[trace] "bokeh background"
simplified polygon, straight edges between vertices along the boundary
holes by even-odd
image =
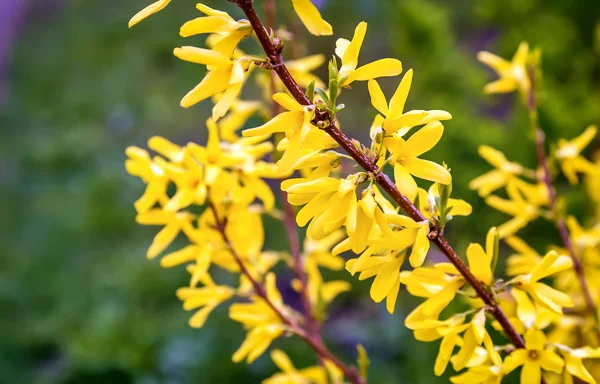
[[[276,371],[267,355],[251,366],[232,363],[230,357],[244,337],[240,325],[227,319],[224,307],[212,315],[204,329],[195,331],[187,326],[188,317],[173,292],[188,281],[184,268],[164,270],[143,256],[156,230],[135,225],[132,202],[142,193],[143,185],[124,171],[124,147],[143,144],[151,135],[161,135],[182,144],[192,140],[203,142],[207,136],[203,124],[211,108],[207,102],[186,111],[178,107],[179,100],[203,75],[201,68],[173,58],[172,48],[185,43],[177,34],[180,25],[197,15],[191,0],[175,0],[166,10],[128,31],[127,20],[151,0],[0,0],[0,273],[0,383],[139,383],[257,383]],[[405,68],[416,69],[408,108],[447,109],[455,118],[446,125],[446,135],[430,156],[435,160],[445,160],[454,170],[454,195],[470,201],[475,209],[471,218],[458,218],[451,223],[447,235],[461,252],[470,241],[482,241],[488,228],[507,219],[488,208],[467,187],[468,181],[489,168],[477,155],[477,146],[484,143],[504,150],[510,158],[534,165],[534,154],[526,116],[515,96],[483,97],[482,86],[494,76],[475,59],[476,52],[485,48],[510,58],[522,39],[543,50],[544,88],[540,121],[550,138],[575,136],[591,123],[600,123],[600,2],[553,0],[316,0],[338,37],[350,37],[355,26],[361,19],[370,23],[361,61],[390,56],[401,58]],[[431,371],[439,343],[418,343],[403,326],[403,318],[418,302],[403,294],[393,317],[367,296],[370,283],[353,280],[353,290],[336,301],[324,330],[329,343],[347,361],[355,358],[354,344],[364,343],[371,357],[370,383],[422,383],[447,382],[447,376],[437,380]],[[344,130],[365,140],[374,113],[364,83],[341,96],[347,107],[341,116]],[[334,37],[312,38],[300,26],[297,41],[308,45],[310,53],[333,54]],[[315,363],[312,354],[298,342],[285,340],[275,345],[285,349],[300,367]],[[541,249],[556,239],[551,227],[539,223],[522,234]],[[286,246],[281,227],[270,221],[267,225],[267,246],[276,250]],[[589,211],[584,195],[564,189],[570,200],[569,209],[584,218]],[[278,20],[299,24],[287,0],[278,0]],[[224,0],[211,0],[205,4],[231,10],[234,18],[243,16]],[[398,79],[383,82],[385,92],[393,92]],[[294,301],[293,293],[284,290],[289,300]],[[249,90],[244,98],[258,97]]]

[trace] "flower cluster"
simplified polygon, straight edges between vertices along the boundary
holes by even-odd
[[[464,263],[442,236],[453,217],[471,215],[471,204],[451,197],[453,181],[449,166],[425,159],[444,134],[444,122],[453,118],[446,110],[405,109],[413,77],[413,69],[406,71],[389,100],[377,81],[398,78],[404,70],[400,61],[391,57],[360,64],[359,57],[367,32],[367,23],[359,22],[352,37],[337,39],[325,82],[311,73],[326,60],[319,54],[282,63],[283,40],[262,25],[250,1],[234,1],[249,19],[236,20],[227,13],[198,4],[201,16],[182,25],[181,37],[208,34],[204,47],[183,46],[173,51],[178,59],[205,66],[205,76],[180,102],[186,108],[208,99],[214,103],[205,147],[193,142],[181,147],[159,136],[147,141],[155,156],[138,147],[127,148],[126,170],[146,183],[146,191],[135,204],[139,224],[162,226],[148,250],[148,258],[160,257],[163,268],[185,265],[191,277],[189,285],[176,291],[186,310],[194,311],[189,325],[201,328],[216,307],[232,301],[228,315],[248,332],[232,360],[252,362],[265,353],[275,339],[295,334],[315,350],[320,364],[298,370],[282,350],[271,350],[271,358],[280,371],[263,383],[366,383],[366,352],[359,346],[358,367],[345,365],[327,349],[319,332],[332,300],[352,287],[347,280],[326,281],[322,270],[346,271],[362,280],[373,278],[369,294],[376,303],[384,301],[388,312],[393,315],[401,286],[424,301],[406,317],[405,324],[420,342],[441,341],[433,370],[439,377],[452,365],[454,383],[497,383],[521,365],[521,383],[576,377],[592,384],[600,366],[584,365],[582,360],[600,357],[599,341],[587,342],[598,330],[594,304],[599,298],[600,284],[600,224],[584,227],[558,209],[549,162],[557,162],[571,184],[583,174],[594,202],[598,203],[599,165],[580,155],[596,134],[594,126],[572,141],[560,140],[552,156],[533,170],[508,160],[500,151],[483,145],[478,153],[495,168],[469,184],[493,207],[513,218],[488,232],[484,246],[473,242],[466,248]],[[527,44],[522,44],[511,63],[484,51],[477,57],[500,74],[500,79],[485,87],[487,94],[519,90],[527,99],[530,110],[534,86],[529,65],[536,65],[539,52],[530,53]],[[374,111],[369,146],[348,138],[341,129],[344,105],[340,102],[346,92],[362,85],[368,91]],[[551,218],[568,241],[540,255],[515,234],[536,218]],[[331,35],[332,29],[309,0],[292,0],[293,7],[311,34]],[[290,241],[290,252],[265,250],[264,215],[282,220]],[[293,308],[277,288],[287,281],[276,282],[279,269],[287,265],[296,275],[289,283],[302,299],[303,309]],[[508,280],[497,274],[501,238],[515,251],[506,261]],[[242,101],[243,87],[252,78],[261,89],[264,101]],[[267,54],[247,55],[240,47],[250,36],[256,36]],[[131,19],[130,26],[167,6],[171,0],[159,0]],[[438,246],[449,262],[427,260],[432,243]],[[255,115],[265,118],[264,124],[248,128],[245,123]],[[278,210],[273,185],[280,181],[282,211]],[[308,227],[301,247],[294,222],[299,227]],[[180,236],[183,248],[167,252]],[[361,165],[362,170],[345,167],[346,163]],[[493,194],[504,189],[507,195]]]

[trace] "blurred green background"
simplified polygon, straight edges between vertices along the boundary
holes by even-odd
[[[225,307],[215,312],[201,331],[188,328],[188,316],[173,293],[188,280],[183,268],[164,270],[143,255],[157,229],[135,225],[132,202],[143,192],[143,184],[123,171],[125,146],[143,145],[151,135],[162,135],[178,143],[205,140],[204,122],[211,108],[207,102],[188,110],[178,108],[180,98],[203,77],[200,67],[182,62],[172,56],[173,47],[200,41],[184,41],[177,33],[180,25],[197,15],[193,1],[175,0],[166,10],[128,31],[127,20],[151,0],[33,0],[0,0],[0,220],[0,383],[256,383],[276,372],[267,354],[251,366],[232,363],[230,357],[244,337],[240,325],[227,320]],[[577,136],[588,124],[600,122],[600,2],[552,0],[384,0],[318,0],[325,18],[333,25],[336,37],[348,37],[361,19],[370,23],[360,62],[382,57],[397,57],[416,72],[408,108],[449,110],[455,118],[446,125],[446,134],[429,158],[450,164],[454,177],[454,196],[466,199],[474,205],[473,216],[452,221],[447,235],[461,252],[470,241],[482,241],[488,228],[508,218],[493,212],[466,186],[471,179],[489,168],[477,155],[477,145],[486,144],[503,149],[510,158],[532,166],[535,160],[526,116],[515,95],[484,97],[481,87],[495,76],[475,60],[476,51],[487,49],[509,58],[523,39],[542,49],[545,75],[541,123],[551,139]],[[354,344],[363,342],[371,356],[370,383],[420,383],[447,382],[447,377],[437,380],[431,371],[439,343],[418,343],[403,326],[403,318],[419,301],[402,294],[394,317],[368,298],[369,282],[353,281],[353,290],[336,301],[325,329],[330,346],[348,361],[355,358]],[[347,107],[341,116],[344,131],[365,140],[374,114],[364,83],[341,96]],[[315,363],[312,354],[295,339],[275,343],[291,355],[299,368]],[[541,248],[556,239],[551,228],[541,223],[528,229],[522,235]],[[302,29],[301,41],[310,47],[309,52],[332,55],[335,37],[312,38]],[[286,245],[278,225],[267,223],[267,246],[278,249]],[[581,194],[564,191],[572,196],[569,209],[585,218],[586,200]],[[294,19],[288,0],[277,0],[280,21]],[[224,0],[206,1],[207,5],[230,10],[234,18],[243,16]],[[382,81],[384,89],[389,96],[399,80]],[[250,89],[243,97],[257,97]]]

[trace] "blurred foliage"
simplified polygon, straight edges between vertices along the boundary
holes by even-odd
[[[194,16],[193,2],[176,1],[162,13],[128,31],[127,20],[148,1],[77,1],[67,1],[55,11],[31,14],[16,43],[10,73],[12,93],[0,110],[0,206],[2,222],[0,272],[0,378],[6,383],[255,383],[275,372],[267,356],[252,366],[231,363],[230,356],[242,340],[242,331],[226,319],[226,311],[216,312],[201,332],[187,328],[187,315],[173,294],[176,288],[186,282],[184,269],[166,271],[143,257],[154,232],[135,225],[132,202],[141,194],[143,186],[123,172],[124,148],[128,145],[144,145],[147,138],[158,133],[179,143],[206,140],[203,122],[208,115],[208,103],[186,111],[178,107],[179,98],[203,77],[196,67],[173,58],[172,49],[184,41],[176,35],[180,25]],[[508,58],[522,39],[543,50],[544,88],[540,120],[550,139],[576,136],[587,124],[600,122],[600,3],[594,0],[566,2],[561,0],[479,0],[453,1],[431,0],[347,1],[329,0],[324,2],[323,15],[333,24],[336,36],[349,37],[360,19],[370,23],[362,60],[392,54],[416,72],[408,107],[449,110],[455,118],[446,124],[446,136],[431,154],[434,160],[444,160],[454,169],[454,196],[464,197],[474,205],[474,215],[449,224],[448,235],[460,251],[471,241],[481,241],[488,228],[506,218],[489,210],[467,187],[468,181],[489,168],[477,155],[477,145],[486,144],[505,150],[510,158],[534,165],[534,154],[526,115],[514,97],[483,97],[482,85],[493,77],[475,58],[477,50],[488,49]],[[367,348],[372,364],[369,371],[373,383],[435,383],[431,368],[437,347],[416,342],[402,325],[404,314],[418,303],[405,296],[393,318],[367,297],[368,284],[354,282],[355,290],[338,303],[325,329],[332,347],[348,359],[355,358],[354,344],[360,342]],[[354,136],[365,140],[373,115],[364,83],[341,96],[347,107],[341,116],[343,128]],[[291,340],[282,345],[300,367],[314,362],[311,352]],[[546,225],[533,226],[523,235],[541,247],[556,240]],[[303,35],[299,40],[310,45],[310,52],[332,53],[334,38],[315,38]],[[278,248],[286,246],[279,225],[268,225],[268,246]],[[585,214],[585,198],[574,194],[569,210]],[[280,20],[291,19],[283,15],[287,2],[279,2]],[[206,4],[232,10],[224,0]],[[383,81],[384,91],[391,92],[397,85]]]

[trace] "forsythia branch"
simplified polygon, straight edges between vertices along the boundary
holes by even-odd
[[[365,380],[360,375],[355,366],[347,366],[334,356],[325,345],[319,333],[315,334],[311,334],[297,323],[294,318],[288,316],[269,300],[265,287],[258,281],[251,274],[244,264],[241,258],[235,250],[229,238],[226,233],[226,223],[219,218],[218,211],[214,205],[209,204],[215,218],[216,227],[222,238],[236,262],[240,268],[241,272],[251,283],[257,295],[264,300],[281,319],[286,324],[312,348],[320,358],[330,361],[342,371],[344,375],[354,384],[365,384]]]
[[[416,221],[422,221],[426,218],[412,203],[409,199],[402,194],[388,176],[380,172],[379,168],[364,154],[360,151],[346,135],[338,129],[328,112],[321,112],[317,111],[314,123],[318,126],[324,126],[323,130],[328,134],[367,172],[374,176],[377,183],[402,209],[410,217]],[[247,17],[275,71],[292,96],[302,105],[310,105],[311,101],[290,73],[284,63],[280,50],[272,42],[267,31],[256,13],[251,0],[228,0],[237,4]],[[474,289],[477,294],[486,304],[489,312],[499,322],[507,336],[516,348],[524,348],[525,344],[522,338],[499,306],[494,297],[472,273],[450,245],[442,236],[437,236],[431,240],[457,269],[465,279]]]
[[[557,193],[552,181],[552,176],[549,167],[549,161],[545,149],[546,136],[543,130],[538,123],[537,105],[537,101],[534,84],[535,76],[535,67],[531,66],[528,74],[531,84],[527,98],[527,107],[529,111],[532,126],[535,136],[535,143],[538,165],[542,171],[542,182],[547,186],[549,204],[551,211],[555,217],[555,223],[559,233],[562,243],[568,252],[573,264],[573,269],[577,277],[585,302],[587,310],[593,317],[596,325],[595,332],[600,343],[600,320],[597,313],[588,284],[585,277],[582,265],[574,249],[564,217],[558,210],[557,203]]]

